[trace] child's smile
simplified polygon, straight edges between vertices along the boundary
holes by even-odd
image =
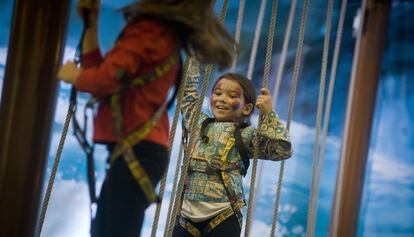
[[[223,78],[216,85],[213,89],[213,92],[211,98],[211,106],[214,116],[217,121],[226,122],[232,122],[240,120],[245,114],[245,103],[243,95],[243,91],[240,85],[236,81]]]

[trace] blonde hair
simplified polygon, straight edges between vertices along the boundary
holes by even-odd
[[[216,64],[222,69],[230,66],[238,49],[238,45],[230,34],[226,30],[221,22],[220,23],[214,12],[214,0],[142,0],[119,10],[130,20],[135,20],[142,17],[150,17],[161,20],[174,29],[181,40],[184,48],[188,55],[196,57],[200,62]]]

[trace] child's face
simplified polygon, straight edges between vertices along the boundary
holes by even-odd
[[[210,103],[211,108],[213,113],[216,120],[222,122],[233,122],[238,121],[244,116],[248,116],[253,108],[253,104],[245,104],[242,87],[236,81],[222,78],[217,83],[213,90]]]

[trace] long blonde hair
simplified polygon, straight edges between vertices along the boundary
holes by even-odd
[[[226,30],[223,25],[219,21],[214,12],[214,0],[142,0],[120,10],[131,20],[135,20],[142,17],[152,17],[161,20],[174,29],[181,40],[184,48],[189,55],[197,58],[201,63],[210,63],[219,65],[220,69],[230,66],[234,57],[238,50],[238,46],[234,39]]]

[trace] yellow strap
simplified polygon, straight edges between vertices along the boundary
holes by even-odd
[[[220,159],[221,160],[222,160],[225,165],[227,163],[228,155],[228,154],[230,150],[233,146],[235,142],[235,138],[232,137],[228,139],[224,148],[223,154],[222,155]]]
[[[232,208],[228,208],[220,214],[211,220],[208,224],[207,228],[205,232],[207,234],[213,230],[224,221],[234,214],[233,210]]]
[[[151,131],[158,121],[166,107],[166,103],[164,103],[147,122],[124,138],[119,142],[113,151],[110,160],[110,164],[113,164],[117,157],[118,157],[125,152],[124,151],[143,140]]]
[[[186,230],[194,237],[201,237],[202,235],[200,231],[192,224],[189,221],[182,217],[179,217],[179,223],[181,227],[182,227]]]
[[[149,203],[151,203],[157,200],[157,197],[154,190],[154,186],[145,170],[140,163],[136,158],[131,148],[124,150],[123,156],[124,154],[124,159],[131,173],[146,196]]]
[[[159,65],[152,71],[151,72],[144,75],[133,78],[130,84],[131,87],[140,86],[153,81],[154,80],[164,75],[169,72],[174,65],[176,65],[179,58],[179,51],[176,51],[167,58],[163,63]]]

